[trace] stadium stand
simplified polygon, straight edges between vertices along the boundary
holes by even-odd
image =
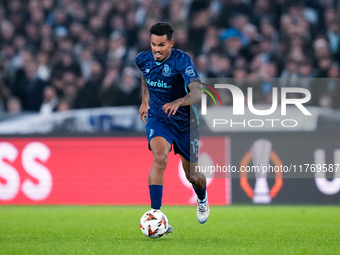
[[[134,60],[137,53],[149,49],[149,34],[148,29],[155,21],[164,20],[171,22],[175,28],[175,47],[185,50],[192,56],[201,77],[213,78],[222,77],[247,78],[286,78],[292,80],[302,77],[316,78],[321,77],[339,78],[340,50],[340,0],[311,0],[307,1],[277,0],[216,0],[212,1],[200,0],[124,0],[2,0],[0,4],[0,113],[11,112],[15,102],[15,111],[27,111],[40,112],[99,107],[129,105],[139,105],[140,79]],[[311,105],[331,108],[340,108],[340,84],[314,88],[312,83],[300,85],[316,91]],[[268,86],[258,88],[262,95],[258,99],[261,103],[268,92]],[[52,94],[53,104],[47,105],[46,99],[48,91]]]

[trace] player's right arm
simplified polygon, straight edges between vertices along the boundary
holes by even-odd
[[[143,74],[141,75],[142,87],[142,102],[139,109],[140,117],[143,122],[145,122],[145,119],[147,116],[148,111],[149,107],[149,92],[148,92],[146,80]]]

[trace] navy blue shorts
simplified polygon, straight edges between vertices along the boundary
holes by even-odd
[[[198,125],[193,128],[187,132],[180,132],[173,129],[165,124],[154,119],[149,119],[146,126],[146,130],[147,138],[149,146],[149,150],[151,150],[150,146],[150,142],[152,138],[160,136],[167,140],[174,148],[174,153],[182,155],[187,161],[192,162],[198,162],[199,133]]]

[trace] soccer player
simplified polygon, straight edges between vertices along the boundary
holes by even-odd
[[[150,29],[151,34],[150,38],[151,50],[146,52],[139,53],[136,58],[136,63],[142,73],[141,77],[142,81],[142,101],[139,111],[141,120],[145,123],[145,118],[147,118],[146,130],[149,148],[152,152],[153,156],[153,163],[149,173],[148,179],[151,202],[151,209],[160,210],[162,202],[163,184],[163,173],[167,165],[168,154],[172,149],[172,144],[175,153],[180,155],[184,171],[187,179],[192,184],[197,196],[197,218],[200,223],[205,223],[209,216],[209,211],[208,199],[206,189],[206,179],[203,173],[198,173],[190,172],[198,163],[198,143],[199,139],[198,124],[198,118],[196,109],[192,104],[200,101],[202,93],[199,77],[189,55],[182,51],[177,49],[173,49],[174,41],[172,38],[173,28],[171,24],[164,22],[160,22],[153,25]],[[172,232],[170,225],[168,232]]]

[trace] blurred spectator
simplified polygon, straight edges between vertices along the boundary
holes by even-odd
[[[58,104],[57,107],[57,109],[56,109],[58,112],[67,111],[73,108],[71,108],[71,103],[65,99],[61,99]]]
[[[139,77],[136,72],[132,67],[126,67],[124,68],[122,77],[119,77],[118,71],[115,67],[111,67],[107,72],[105,77],[103,81],[101,89],[99,93],[99,102],[101,102],[101,106],[118,106],[135,105],[139,105],[141,101],[140,102],[141,92],[139,83],[137,80]]]
[[[24,67],[16,72],[14,84],[13,89],[13,94],[17,96],[21,100],[23,109],[25,111],[32,111],[39,112],[41,104],[43,100],[43,91],[46,85],[46,83],[37,75],[38,67],[37,63],[33,61],[29,63],[24,64]]]
[[[122,59],[126,56],[127,52],[127,48],[125,42],[125,40],[122,34],[118,33],[114,33],[113,35],[112,33],[109,44],[108,58],[111,59]]]
[[[110,66],[106,71],[106,72],[98,97],[99,95],[99,100],[100,104],[102,107],[115,106],[116,104],[116,98],[115,98],[118,93],[118,87],[119,69],[114,66]]]
[[[51,67],[49,57],[46,53],[43,52],[39,52],[37,56],[38,65],[37,76],[41,79],[46,82],[50,79],[51,69]]]
[[[94,60],[93,51],[88,47],[83,49],[82,50],[79,57],[80,61],[80,65],[82,76],[85,79],[83,80],[87,80],[90,78],[91,74],[91,69],[92,63]]]
[[[19,99],[20,98],[14,97],[16,96],[12,96],[8,98],[6,106],[7,110],[8,113],[12,115],[16,115],[22,113],[22,108],[21,103]]]
[[[51,76],[53,77],[58,76],[62,76],[63,74],[64,73],[69,71],[70,72],[74,73],[77,77],[81,76],[81,69],[79,63],[75,61],[74,56],[73,58],[72,53],[64,50],[62,51],[57,53],[57,58],[56,62],[52,68],[52,71]]]
[[[262,19],[261,23],[260,24],[260,32],[263,37],[266,38],[271,41],[271,43],[275,45],[278,41],[279,37],[278,33],[274,26],[271,22],[271,21],[266,19]]]
[[[77,108],[86,108],[99,107],[100,103],[98,99],[99,98],[100,84],[102,84],[104,73],[103,67],[99,61],[93,61],[91,67],[91,74],[89,79],[85,82],[84,86],[80,89],[78,94],[75,94],[76,97],[74,103],[74,107]],[[71,85],[67,88],[70,89],[68,90],[76,88]],[[70,100],[68,101],[72,101],[72,97],[68,99]],[[68,92],[74,92],[76,91],[72,90]]]
[[[137,52],[144,51],[146,51],[150,49],[150,34],[147,28],[141,28],[138,32],[138,40],[134,42],[134,48],[138,49],[137,50]]]
[[[8,100],[8,98],[10,95],[10,91],[6,85],[0,80],[0,113],[5,111],[6,100]]]
[[[137,82],[137,77],[136,72],[133,68],[129,67],[125,67],[123,71],[123,75],[122,76],[121,81],[119,84],[118,90],[115,94],[115,100],[114,105],[116,106],[133,105],[140,105],[141,101],[141,90],[138,80]]]
[[[281,78],[280,83],[281,87],[295,87],[297,86],[299,81],[298,66],[298,62],[296,61],[292,58],[288,58],[285,62],[285,65],[280,77]]]
[[[59,101],[55,90],[53,87],[49,86],[46,86],[43,93],[43,100],[42,104],[40,108],[40,113],[45,114],[49,114],[53,112],[57,106]]]
[[[203,54],[208,55],[214,51],[219,51],[221,50],[219,38],[219,34],[218,30],[214,27],[210,27],[206,32],[204,38],[203,44],[201,50],[201,54]],[[182,48],[180,47],[179,47],[180,49]]]
[[[302,87],[310,91],[312,90],[312,88],[311,86],[315,77],[317,77],[318,74],[315,72],[312,61],[311,60],[306,58],[307,59],[302,60],[299,70],[299,77],[304,79],[299,79],[299,81],[298,86]]]
[[[196,65],[195,63],[196,70],[201,78],[207,78],[208,76],[208,71],[209,59],[206,55],[202,54],[200,55],[198,55],[196,59]]]
[[[338,17],[337,19],[331,22],[327,28],[327,39],[328,39],[331,51],[333,54],[337,54],[339,52],[340,48],[339,49],[340,43],[340,20]]]
[[[15,29],[13,24],[9,21],[3,21],[1,24],[0,29],[0,33],[2,45],[3,44],[11,43],[14,37],[15,33]]]
[[[254,24],[248,23],[242,27],[242,31],[241,31],[244,36],[245,36],[247,41],[248,41],[248,46],[250,42],[254,41],[259,40],[259,35],[257,29],[257,28]]]
[[[232,63],[234,63],[235,60],[239,54],[242,48],[242,45],[241,36],[240,32],[235,29],[227,29],[221,36],[222,41],[223,40],[222,45],[223,43],[223,51],[225,55],[229,57]]]
[[[189,41],[188,35],[185,29],[181,28],[180,28],[176,30],[176,34],[174,35],[174,39],[176,44],[176,48],[178,48],[184,51],[188,51],[189,50],[188,45],[189,47],[188,39]]]
[[[201,9],[198,11],[196,11],[191,15],[189,28],[188,31],[188,35],[190,39],[189,42],[189,46],[191,50],[196,55],[199,53],[203,43],[205,31],[209,28],[209,14],[207,9]],[[200,1],[203,2],[205,1]]]

